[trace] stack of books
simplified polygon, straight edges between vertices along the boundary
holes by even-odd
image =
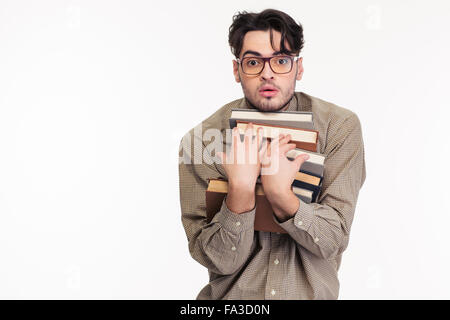
[[[261,112],[257,110],[249,109],[233,109],[229,121],[231,130],[236,126],[242,136],[245,132],[245,128],[250,121],[255,130],[260,127],[263,129],[263,137],[269,140],[274,138],[279,134],[291,134],[291,141],[288,143],[295,143],[296,148],[291,150],[286,154],[288,158],[292,160],[301,154],[308,154],[310,158],[303,163],[292,184],[292,190],[297,197],[307,203],[315,202],[321,189],[324,169],[325,156],[317,152],[317,144],[319,132],[314,129],[312,112],[291,111],[271,112]],[[270,204],[266,198],[259,177],[256,188],[256,204],[255,231],[286,232],[273,221],[273,211]],[[206,198],[207,216],[209,222],[220,209],[220,206],[227,192],[227,181],[219,179],[209,179],[208,189],[206,191]]]

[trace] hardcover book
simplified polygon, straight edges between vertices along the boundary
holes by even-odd
[[[291,139],[290,143],[294,143],[297,148],[315,152],[317,151],[318,130],[304,129],[275,125],[260,124],[255,122],[253,125],[255,133],[260,126],[263,130],[263,136],[268,139],[273,139],[279,134],[291,134]],[[244,135],[248,121],[244,121],[236,120],[236,126],[238,127],[240,134]]]
[[[263,124],[288,126],[292,127],[308,129],[314,129],[313,120],[313,113],[304,111],[289,111],[267,112],[263,112],[253,109],[232,109],[231,115],[229,120],[230,128],[235,128],[237,120],[243,121],[256,122]]]

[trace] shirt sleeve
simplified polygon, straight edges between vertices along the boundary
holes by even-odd
[[[214,273],[224,275],[233,273],[243,265],[249,256],[254,237],[254,221],[256,207],[249,211],[239,214],[230,211],[226,204],[226,196],[223,201],[220,210],[208,224],[206,217],[206,205],[205,194],[209,178],[223,178],[213,162],[208,152],[203,153],[204,146],[201,142],[193,143],[194,149],[191,153],[186,147],[182,140],[180,147],[181,152],[184,152],[184,158],[179,164],[179,179],[181,214],[182,223],[187,236],[190,254],[194,259]],[[199,151],[202,156],[201,163],[194,163],[192,154]],[[204,161],[203,157],[209,158]]]
[[[322,190],[317,203],[306,203],[300,199],[300,205],[294,216],[288,220],[280,223],[274,215],[274,220],[300,245],[317,256],[326,259],[334,258],[345,250],[348,244],[350,230],[353,219],[359,191],[365,180],[366,172],[364,154],[364,147],[360,122],[357,116],[354,114],[345,120],[327,144],[325,166]]]

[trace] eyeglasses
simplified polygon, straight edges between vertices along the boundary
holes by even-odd
[[[265,66],[265,62],[268,61],[271,69],[274,73],[281,74],[289,73],[292,69],[293,63],[295,57],[289,56],[274,56],[272,57],[246,57],[241,60],[239,58],[235,60],[241,65],[241,66],[244,73],[250,75],[256,75],[262,72]]]

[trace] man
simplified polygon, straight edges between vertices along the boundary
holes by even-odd
[[[201,130],[220,130],[221,136],[214,137],[220,140],[230,131],[229,120],[232,108],[255,109],[262,111],[312,111],[315,129],[319,131],[318,152],[326,156],[322,189],[316,203],[305,203],[292,192],[291,185],[295,175],[306,158],[299,156],[294,160],[287,159],[285,153],[294,147],[289,136],[280,136],[267,143],[262,143],[260,131],[254,136],[253,125],[248,125],[242,142],[237,131],[233,131],[230,152],[217,152],[214,156],[204,136],[194,128],[187,133],[180,146],[185,155],[179,166],[180,197],[183,223],[187,236],[192,257],[208,269],[210,281],[198,294],[197,299],[337,299],[339,291],[338,271],[343,251],[346,249],[359,191],[365,180],[364,148],[360,123],[356,113],[295,90],[296,81],[301,80],[303,73],[302,58],[297,58],[303,45],[303,29],[291,17],[281,11],[268,9],[258,13],[240,13],[234,16],[229,32],[229,43],[236,58],[233,62],[233,70],[236,81],[241,83],[245,97],[226,104],[201,123]],[[287,233],[273,233],[254,230],[256,179],[260,175],[264,191],[273,208],[274,219]],[[228,180],[228,192],[219,211],[209,224],[206,220],[205,193],[209,178],[222,178]],[[275,174],[263,174],[264,167],[276,160],[278,169]],[[257,161],[235,161],[240,152],[256,157]],[[186,142],[195,147],[186,153]],[[202,162],[192,162],[200,153]]]

